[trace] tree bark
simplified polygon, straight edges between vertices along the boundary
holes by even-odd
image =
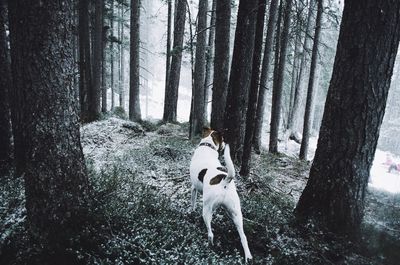
[[[231,0],[218,0],[216,4],[215,42],[215,48],[214,71],[212,93],[212,99],[211,120],[210,124],[213,129],[222,130],[223,126],[225,111],[227,93],[229,77],[230,45],[230,31],[231,9]]]
[[[166,57],[166,63],[165,82],[165,90],[167,90],[169,74],[171,61],[171,43],[172,23],[172,1],[174,0],[168,0],[168,5],[167,32],[167,38]]]
[[[296,209],[297,216],[304,218],[315,218],[334,232],[355,238],[359,235],[365,202],[365,198],[369,175],[374,156],[379,135],[379,131],[384,114],[395,59],[398,48],[400,35],[400,2],[396,0],[367,0],[365,1],[345,1],[344,9],[334,66],[323,117],[316,153],[307,185],[301,196]]]
[[[252,146],[254,132],[255,126],[255,119],[259,89],[260,72],[260,68],[262,48],[262,43],[264,27],[264,21],[266,6],[266,1],[260,1],[258,8],[257,16],[254,51],[253,56],[253,63],[248,105],[246,120],[246,128],[244,142],[242,161],[240,172],[240,175],[244,176],[248,176],[250,169],[250,165]]]
[[[79,243],[87,217],[88,182],[82,149],[80,141],[78,111],[78,105],[76,99],[76,91],[73,87],[73,66],[72,45],[73,6],[72,0],[46,1],[33,1],[15,0],[9,2],[12,70],[15,93],[12,100],[19,119],[13,120],[17,125],[16,141],[21,142],[23,163],[21,170],[25,181],[25,189],[28,232],[40,256],[51,259],[53,264],[73,264],[74,262],[68,259],[67,249]],[[48,261],[37,264],[49,264]]]
[[[102,11],[103,9],[102,22],[103,27],[102,34],[102,38],[101,59],[101,103],[101,112],[106,114],[107,110],[107,89],[106,70],[106,63],[107,65],[106,58],[106,50],[108,38],[107,36],[109,27],[105,25],[105,17],[106,15],[104,13],[106,9],[105,6],[105,1],[102,1]]]
[[[204,106],[204,120],[207,121],[208,117],[209,95],[211,90],[212,84],[212,65],[214,57],[215,31],[215,27],[216,13],[215,8],[216,10],[216,4],[217,0],[213,0],[212,3],[211,16],[210,23],[209,28],[210,26],[209,33],[208,42],[206,54],[206,64],[204,88],[205,89],[204,98],[205,105]]]
[[[278,139],[281,117],[282,98],[283,82],[284,74],[286,63],[286,55],[287,51],[289,34],[290,18],[292,4],[292,0],[287,0],[284,12],[284,22],[282,32],[280,47],[279,64],[278,66],[276,79],[274,81],[271,116],[270,136],[269,143],[269,152],[274,153],[278,153]]]
[[[95,16],[94,31],[93,54],[93,85],[89,91],[88,96],[88,122],[96,120],[100,117],[101,110],[100,106],[101,94],[101,72],[102,58],[103,36],[103,0],[95,0]]]
[[[208,0],[199,0],[198,18],[197,29],[197,34],[194,75],[194,86],[192,90],[192,104],[191,126],[191,130],[189,135],[192,140],[193,137],[201,135],[203,128],[205,124],[205,99],[205,85],[206,55],[207,33],[207,20]]]
[[[178,93],[180,77],[181,64],[182,58],[183,44],[185,23],[186,11],[186,0],[177,0],[177,3],[174,27],[174,42],[173,47],[171,65],[169,73],[168,84],[167,88],[165,92],[164,107],[163,121],[168,122],[177,122],[177,109]]]
[[[122,110],[125,110],[125,77],[124,70],[125,66],[124,61],[124,49],[125,51],[124,44],[124,30],[125,24],[124,26],[125,20],[124,22],[125,17],[124,14],[123,4],[120,4],[120,19],[119,23],[120,29],[120,54],[119,52],[120,58],[120,68],[119,75],[120,73],[119,80],[119,103]]]
[[[141,0],[131,0],[131,24],[130,47],[130,83],[129,106],[129,119],[133,121],[141,121],[140,96],[140,4]]]
[[[235,35],[235,40],[232,60],[231,71],[228,88],[228,93],[225,114],[224,126],[226,129],[226,140],[230,145],[232,158],[240,163],[242,156],[245,124],[248,100],[248,95],[249,91],[252,67],[256,21],[256,16],[258,1],[252,1],[240,0],[239,5],[237,24]]]
[[[306,161],[309,147],[309,142],[310,132],[312,124],[312,110],[314,102],[314,94],[315,77],[318,60],[319,39],[320,39],[321,26],[323,9],[323,0],[318,0],[318,5],[315,30],[314,41],[312,51],[311,64],[310,69],[310,73],[308,85],[307,95],[305,111],[303,130],[302,139],[299,158]]]
[[[293,63],[291,75],[290,97],[289,104],[289,108],[287,116],[288,116],[288,120],[286,128],[288,130],[290,126],[290,119],[292,116],[293,107],[295,98],[296,90],[297,78],[298,80],[299,67],[298,62],[299,64],[299,55],[302,53],[300,39],[301,41],[302,35],[302,9],[298,6],[302,3],[297,3],[296,13],[296,26],[294,30],[295,32],[295,39],[293,55]]]
[[[111,96],[111,111],[113,111],[115,107],[115,93],[114,68],[114,40],[110,41],[110,72],[111,70],[110,76]],[[110,26],[111,36],[114,37],[114,0],[111,0],[111,10]]]
[[[4,0],[0,0],[0,69],[0,173],[1,175],[6,172],[10,165],[12,152],[11,133],[10,113],[9,94],[12,88],[11,83],[10,60],[9,60],[7,40],[5,25],[7,20],[6,8]]]
[[[80,62],[79,64],[80,68],[79,72],[80,72],[79,88],[80,94],[79,96],[80,100],[80,116],[82,122],[87,122],[89,119],[88,98],[88,94],[92,89],[92,78],[91,55],[90,41],[89,20],[89,0],[79,0],[79,57]]]
[[[265,94],[267,87],[267,82],[270,65],[274,36],[277,19],[278,11],[279,0],[271,0],[269,11],[269,17],[266,36],[265,39],[265,45],[263,59],[262,64],[262,68],[259,87],[259,95],[257,105],[256,116],[254,137],[253,141],[254,147],[256,153],[260,153],[261,139],[262,127],[265,109]]]

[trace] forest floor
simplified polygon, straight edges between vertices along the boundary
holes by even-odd
[[[208,246],[206,228],[203,222],[200,206],[194,213],[190,209],[190,192],[189,165],[192,153],[198,143],[187,139],[187,124],[175,125],[171,124],[157,125],[149,122],[139,125],[113,116],[103,120],[85,125],[81,128],[82,144],[89,172],[93,201],[93,209],[100,217],[102,239],[96,248],[77,247],[74,251],[85,264],[244,264],[239,237],[232,222],[223,210],[217,210],[213,217],[214,246]],[[285,154],[273,155],[266,152],[253,156],[251,176],[245,179],[238,177],[236,181],[244,215],[244,229],[256,264],[398,264],[400,256],[400,196],[371,188],[368,190],[366,214],[363,226],[363,242],[354,243],[317,228],[312,222],[302,226],[295,221],[293,210],[307,180],[310,164]],[[23,181],[9,177],[0,180],[0,264],[22,264],[27,247],[26,233],[24,228],[26,212],[24,208]],[[197,203],[201,205],[201,195]]]

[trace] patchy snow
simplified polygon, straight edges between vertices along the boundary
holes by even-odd
[[[385,163],[387,156],[391,156],[393,161],[397,164],[400,163],[400,158],[396,157],[389,153],[378,149],[376,151],[374,161],[371,169],[370,174],[369,186],[378,189],[384,190],[393,193],[400,193],[400,175],[399,171],[392,171],[390,174],[388,168],[390,166]]]

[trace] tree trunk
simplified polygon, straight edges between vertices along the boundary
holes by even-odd
[[[225,111],[227,93],[229,77],[230,39],[231,0],[218,0],[216,4],[215,42],[215,48],[214,71],[212,93],[212,99],[211,120],[210,124],[213,129],[221,130],[223,126]]]
[[[129,119],[133,121],[141,121],[140,96],[140,33],[140,0],[131,0],[131,23],[130,46],[130,82],[129,105]]]
[[[103,12],[102,19],[102,23],[103,27],[102,34],[102,38],[101,59],[101,100],[102,104],[101,105],[101,109],[102,113],[106,113],[107,111],[107,90],[106,69],[106,54],[107,40],[108,40],[107,36],[109,27],[105,25],[105,15]],[[104,13],[106,9],[105,6],[105,1],[102,1],[102,9]]]
[[[120,68],[119,75],[120,73],[119,80],[119,102],[120,106],[124,111],[125,109],[125,92],[124,63],[124,22],[125,24],[124,17],[124,13],[123,4],[120,4],[120,19],[119,23],[120,29],[120,54],[119,52],[120,58]]]
[[[192,90],[192,103],[193,105],[191,109],[193,110],[191,117],[191,125],[190,138],[201,135],[203,128],[205,124],[205,116],[204,112],[205,108],[205,79],[206,61],[207,25],[207,20],[208,0],[199,0],[197,31],[196,52],[194,74],[194,86]]]
[[[289,137],[294,134],[296,130],[296,126],[299,114],[300,104],[302,100],[303,90],[303,85],[305,77],[306,70],[306,66],[308,55],[307,55],[311,45],[311,38],[308,36],[311,36],[312,26],[311,20],[313,16],[313,12],[315,4],[315,0],[310,0],[309,7],[309,11],[308,11],[306,28],[304,44],[303,45],[303,52],[300,64],[299,72],[297,80],[295,89],[295,93],[293,101],[293,106],[290,117],[288,119],[288,123]]]
[[[100,107],[101,85],[101,71],[102,57],[103,35],[103,5],[102,0],[95,0],[95,16],[94,31],[93,54],[93,85],[89,91],[88,96],[88,112],[89,110],[88,122],[96,120],[100,117],[100,113],[101,109]]]
[[[269,17],[266,36],[265,39],[265,44],[260,81],[259,94],[257,105],[255,126],[254,137],[253,141],[254,147],[256,153],[260,153],[261,139],[262,127],[265,109],[265,92],[267,88],[267,82],[270,65],[271,56],[273,45],[274,36],[276,23],[277,19],[279,0],[271,0],[269,11]]]
[[[0,0],[0,69],[0,174],[2,175],[9,168],[11,160],[12,149],[11,138],[10,108],[9,99],[9,91],[11,94],[11,81],[10,62],[8,53],[8,49],[5,25],[7,20],[6,12],[6,8],[4,0]]]
[[[316,22],[314,38],[314,42],[313,44],[311,61],[310,72],[308,87],[306,103],[304,121],[302,139],[300,151],[300,159],[305,160],[307,159],[307,155],[309,146],[309,142],[310,132],[312,124],[312,110],[314,102],[314,95],[315,75],[317,66],[318,56],[318,50],[321,28],[323,8],[323,0],[318,0],[318,5]]]
[[[255,118],[257,106],[258,94],[259,90],[260,70],[262,47],[263,41],[262,43],[264,28],[264,21],[266,6],[266,1],[260,1],[258,8],[257,16],[254,51],[253,56],[253,61],[251,81],[249,95],[249,99],[246,120],[246,127],[244,143],[242,161],[240,175],[244,176],[248,176],[250,169],[250,165],[252,146],[254,132],[255,126]]]
[[[110,72],[111,70],[110,76],[111,96],[111,111],[113,111],[115,107],[115,90],[114,71],[114,40],[110,41]],[[111,36],[114,37],[114,0],[111,0],[111,10],[110,26]]]
[[[280,125],[281,117],[282,98],[283,84],[284,73],[286,64],[286,55],[287,51],[289,34],[290,18],[292,4],[292,0],[287,0],[284,12],[284,21],[281,39],[280,48],[279,62],[276,79],[274,81],[273,94],[271,116],[270,136],[269,145],[269,151],[272,153],[278,153],[278,137]]]
[[[302,14],[302,9],[301,11],[298,5],[296,9],[297,14],[296,17],[297,21],[296,22],[295,35],[295,39],[293,55],[293,65],[291,75],[290,97],[289,104],[288,116],[288,120],[286,128],[288,130],[290,126],[290,119],[292,116],[292,114],[296,91],[296,87],[298,76],[299,70],[299,66],[298,66],[300,54],[302,53],[301,48],[301,43],[300,41],[302,37],[302,29],[301,25],[302,19],[301,20]]]
[[[72,27],[73,23],[73,5],[71,0],[57,1],[33,1],[15,0],[9,2],[12,70],[15,92],[13,99],[18,119],[12,121],[17,123],[16,141],[22,144],[23,167],[22,172],[25,182],[25,189],[28,231],[37,251],[47,262],[37,262],[37,264],[74,264],[74,261],[68,259],[67,250],[78,244],[86,222],[88,207],[88,182],[79,133],[78,106],[76,99],[76,91],[73,87]]]
[[[166,57],[166,62],[165,81],[165,91],[167,90],[169,74],[171,61],[171,42],[172,22],[172,1],[174,0],[168,0],[168,6],[167,33],[167,38]]]
[[[89,0],[79,0],[79,56],[80,75],[79,86],[80,96],[79,94],[80,102],[80,116],[82,122],[87,122],[89,119],[88,98],[88,94],[92,89],[92,79],[91,56],[90,40],[89,21]]]
[[[301,196],[296,209],[297,216],[305,218],[315,218],[327,226],[331,231],[355,238],[359,235],[365,202],[365,198],[369,175],[374,156],[379,135],[380,126],[384,115],[388,92],[400,36],[400,2],[396,0],[368,0],[364,1],[345,1],[335,61],[320,132],[317,149],[307,185]]]
[[[235,35],[235,39],[229,83],[224,125],[226,129],[226,140],[230,145],[232,158],[240,162],[242,155],[242,149],[244,137],[244,132],[249,91],[252,68],[253,55],[254,47],[254,43],[258,1],[252,1],[240,0],[239,4],[237,24]]]
[[[211,89],[212,85],[211,81],[212,73],[212,64],[214,57],[215,32],[215,23],[216,17],[215,13],[216,5],[217,0],[213,0],[212,2],[212,6],[210,24],[208,43],[207,47],[206,56],[206,69],[204,87],[205,91],[204,96],[204,103],[205,101],[204,110],[204,121],[208,121],[208,112],[209,96]]]
[[[182,58],[183,44],[185,23],[186,9],[186,0],[177,0],[177,5],[176,10],[174,30],[174,41],[172,53],[171,55],[172,57],[171,65],[169,73],[168,84],[167,88],[165,92],[164,107],[163,121],[168,122],[177,122],[177,109],[178,93],[180,77],[181,64]]]

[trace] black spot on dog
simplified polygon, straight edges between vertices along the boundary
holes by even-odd
[[[207,171],[207,169],[203,169],[199,172],[198,177],[198,178],[202,183],[204,178],[204,177]]]
[[[217,170],[227,173],[227,169],[224,167],[217,167]]]
[[[227,175],[228,174],[218,174],[217,176],[213,177],[210,181],[210,185],[216,185],[218,184],[223,180],[221,179],[225,179]]]

